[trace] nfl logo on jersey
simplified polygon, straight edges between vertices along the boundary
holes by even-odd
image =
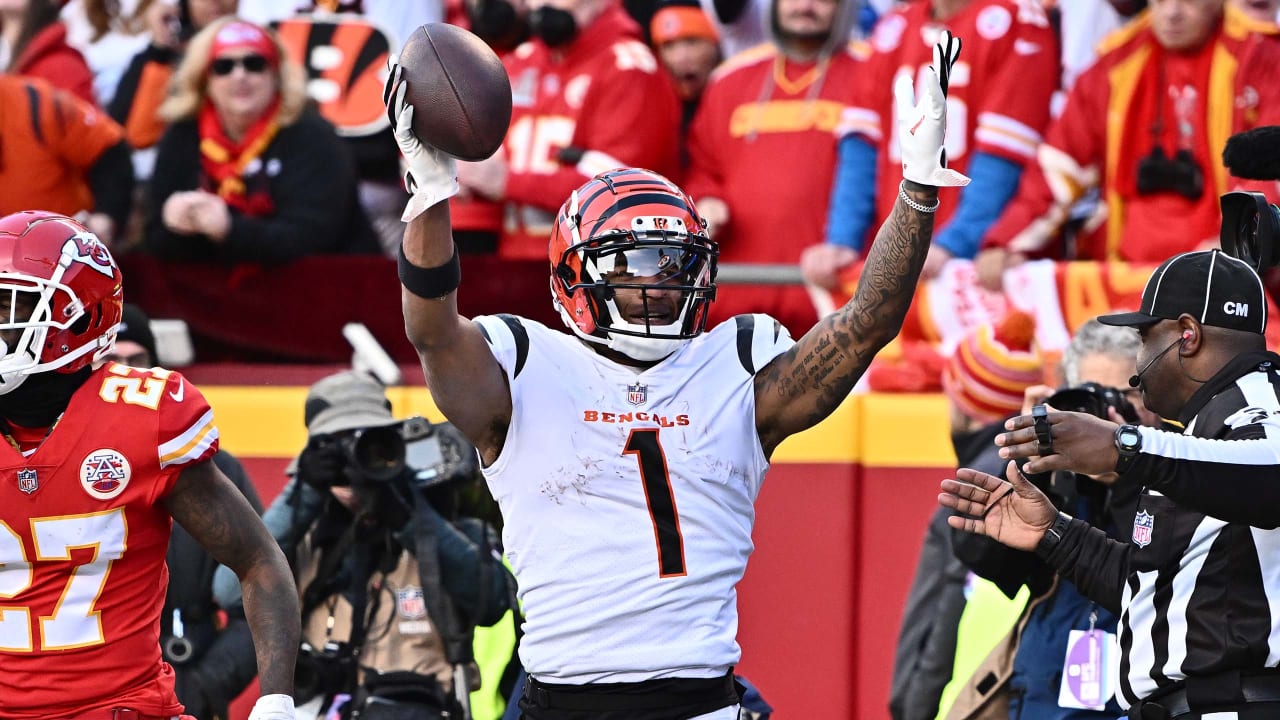
[[[632,405],[637,406],[644,404],[647,400],[647,386],[640,383],[637,383],[627,386],[627,402]]]
[[[396,590],[398,614],[405,619],[418,619],[427,616],[423,591],[420,587],[410,586]]]
[[[1145,547],[1151,543],[1154,521],[1154,516],[1143,510],[1135,517],[1132,536],[1133,542],[1140,547]]]
[[[35,492],[39,488],[38,484],[37,471],[30,469],[23,469],[18,471],[17,476],[18,488],[23,492],[29,495]]]

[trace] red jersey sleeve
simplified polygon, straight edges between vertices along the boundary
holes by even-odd
[[[213,420],[213,411],[200,391],[177,372],[170,372],[167,376],[164,392],[160,399],[157,450],[161,470],[176,469],[180,471],[183,467],[209,459],[218,451],[219,435]]]
[[[1023,178],[1018,193],[984,237],[982,247],[1004,247],[1027,254],[1040,254],[1050,246],[1059,227],[1066,218],[1066,209],[1090,188],[1098,183],[1105,145],[1108,78],[1106,68],[1096,65],[1078,79],[1069,96],[1062,115],[1052,122],[1037,153],[1037,162]]]
[[[679,103],[673,87],[650,50],[637,40],[623,40],[614,44],[592,78],[582,101],[582,110],[573,133],[572,146],[587,151],[575,166],[564,165],[550,175],[530,172],[508,172],[506,199],[555,211],[572,191],[597,174],[622,166],[642,167],[669,175],[678,170]],[[574,79],[565,84],[564,93],[575,93]]]
[[[970,97],[975,114],[974,142],[976,150],[996,155],[1020,164],[1033,161],[1049,118],[1051,97],[1058,87],[1061,73],[1058,43],[1047,17],[1038,5],[1024,2],[1017,5],[1012,31],[986,47],[981,59],[986,68],[973,70],[984,73],[988,79],[983,82],[984,90],[978,98]]]
[[[883,115],[887,107],[886,96],[891,103],[892,88],[886,86],[886,81],[891,86],[895,71],[893,55],[889,52],[876,49],[875,41],[869,42],[862,41],[850,43],[850,50],[854,57],[863,63],[863,68],[856,76],[851,86],[849,103],[842,112],[835,134],[841,138],[854,133],[862,136],[879,149],[886,136],[885,124],[893,119]],[[898,39],[883,36],[902,32],[901,25],[907,21],[902,14],[902,9],[898,9],[877,23],[875,32],[880,33],[882,43],[891,40],[896,43]]]

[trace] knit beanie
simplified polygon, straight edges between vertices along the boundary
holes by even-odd
[[[944,391],[963,413],[981,422],[989,423],[1016,413],[1022,406],[1024,391],[1027,387],[1043,382],[1043,360],[1034,348],[1035,323],[1031,316],[1021,311],[1012,311],[998,323],[978,326],[958,345],[943,373]]]

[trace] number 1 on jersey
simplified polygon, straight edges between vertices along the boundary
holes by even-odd
[[[660,568],[660,577],[674,577],[686,575],[683,542],[675,500],[669,477],[665,456],[659,441],[659,431],[655,429],[633,429],[629,435],[623,453],[636,455],[647,503],[654,529]]]

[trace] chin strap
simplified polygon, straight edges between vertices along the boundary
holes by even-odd
[[[669,356],[688,343],[690,339],[645,337],[640,337],[624,335],[612,335],[604,344],[611,349],[621,353],[635,360],[645,362],[656,362]]]

